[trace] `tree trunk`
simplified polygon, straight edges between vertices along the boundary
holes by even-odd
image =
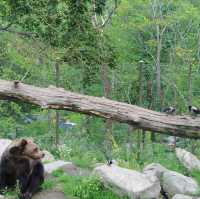
[[[59,144],[59,110],[56,110],[56,118],[55,133],[55,142],[57,148]],[[57,61],[55,64],[55,75],[56,87],[59,87],[60,71],[59,73],[59,64]]]
[[[108,74],[108,66],[105,64],[104,63],[101,67],[101,77],[103,85],[104,95],[104,97],[109,98],[110,98],[110,96],[111,88],[109,79]],[[111,158],[112,154],[112,150],[113,146],[112,146],[114,139],[113,135],[112,134],[112,120],[108,119],[106,119],[105,130],[105,135],[106,143],[111,146],[106,148],[111,150],[108,152],[110,157],[108,158]]]
[[[161,89],[161,69],[160,62],[162,46],[162,35],[160,30],[160,26],[158,25],[156,25],[156,29],[157,33],[156,32],[157,42],[157,46],[156,63],[156,102],[155,104],[158,111],[161,111],[162,96]],[[163,137],[164,136],[160,135],[160,143],[162,143]]]
[[[173,85],[173,89],[174,101],[173,103],[174,107],[177,107],[178,103],[177,105],[177,92],[175,87]],[[176,142],[177,140],[175,135],[174,138],[174,147],[173,145],[175,151],[176,148]],[[174,82],[174,84],[175,84],[175,83]],[[176,113],[175,112],[175,114],[176,114]]]
[[[192,65],[190,62],[189,66],[188,75],[188,105],[192,105]]]
[[[189,116],[172,116],[162,113],[142,108],[137,106],[115,101],[107,99],[103,97],[96,97],[84,95],[67,91],[62,88],[57,88],[53,86],[46,88],[42,88],[29,85],[21,83],[17,81],[11,82],[13,81],[0,80],[0,99],[9,100],[18,100],[37,105],[44,109],[52,109],[73,111],[90,115],[93,115],[107,119],[116,120],[116,121],[126,123],[145,130],[153,131],[174,136],[193,138],[200,138],[200,117],[193,118]]]
[[[157,47],[156,62],[156,105],[159,111],[160,111],[161,107],[161,73],[160,62],[160,58],[161,52],[162,42],[160,34],[160,29],[159,25],[156,26],[157,34]]]
[[[142,60],[138,63],[140,63],[139,70],[139,106],[143,107],[141,106],[143,106],[144,90],[144,61]],[[141,142],[140,138],[141,138],[138,134],[138,146],[139,146],[138,150],[140,151],[141,148],[144,149],[145,143],[145,132],[143,129],[142,131],[142,147],[140,147],[140,142]],[[137,132],[140,134],[141,132]]]
[[[192,105],[192,96],[193,98],[192,89],[192,63],[189,63],[188,74],[188,105]],[[192,143],[191,150],[192,153],[195,154],[196,144],[196,140],[192,140],[191,143]]]

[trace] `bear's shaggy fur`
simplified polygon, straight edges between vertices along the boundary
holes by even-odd
[[[44,168],[41,162],[41,158],[44,157],[44,153],[41,152],[33,141],[29,139],[20,139],[12,142],[6,149],[3,153],[0,162],[0,189],[9,188],[16,186],[17,182],[19,183],[19,187],[21,192],[20,199],[30,199],[35,192],[37,191],[44,180]]]

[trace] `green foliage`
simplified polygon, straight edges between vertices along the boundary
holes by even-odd
[[[106,0],[96,0],[95,8],[95,12],[99,15],[102,15],[106,5]]]
[[[193,170],[191,173],[191,175],[197,182],[200,187],[200,171],[198,170]]]
[[[53,189],[56,185],[55,186],[55,181],[51,179],[47,179],[47,181],[46,179],[42,185],[42,188],[45,190],[49,190]]]
[[[47,122],[43,121],[36,121],[34,122],[33,122],[25,126],[25,128],[21,131],[23,132],[21,132],[23,136],[27,135],[31,135],[35,137],[39,136],[43,136],[48,133],[48,131]]]
[[[78,166],[84,168],[91,168],[96,164],[94,163],[100,162],[104,162],[105,160],[104,155],[100,152],[102,151],[96,151],[96,152],[92,150],[88,151],[85,151],[85,153],[81,152],[79,152],[76,156],[75,154],[73,158],[72,156],[72,161]]]
[[[158,36],[161,40],[161,54],[160,58],[161,74],[162,106],[176,105],[178,114],[186,114],[188,101],[188,67],[192,65],[192,103],[198,107],[200,103],[199,92],[200,77],[199,23],[200,19],[199,15],[200,7],[198,1],[178,0],[174,1],[160,0],[125,0],[121,1],[105,28],[95,27],[92,23],[93,18],[104,21],[113,5],[114,1],[102,0],[96,0],[95,11],[91,0],[52,0],[1,0],[0,5],[0,78],[11,80],[20,80],[26,83],[41,86],[55,85],[55,62],[59,62],[60,75],[59,86],[70,90],[95,96],[100,96],[104,95],[103,84],[102,65],[107,67],[106,75],[111,89],[109,97],[116,100],[139,105],[139,61],[144,60],[143,79],[143,98],[141,106],[151,109],[158,109],[157,105],[155,69],[157,60]],[[10,138],[32,136],[41,147],[49,150],[59,159],[70,161],[81,167],[92,168],[96,162],[105,162],[105,144],[105,120],[86,117],[80,114],[60,111],[60,118],[65,121],[69,120],[77,124],[72,130],[60,130],[60,145],[56,148],[54,144],[55,136],[55,115],[53,111],[48,112],[21,102],[0,101],[0,136]],[[113,122],[112,128],[115,145],[112,152],[112,156],[121,166],[133,169],[142,170],[145,165],[156,161],[169,169],[193,176],[199,182],[199,173],[195,171],[191,173],[181,166],[176,157],[174,151],[159,143],[152,143],[148,131],[145,139],[145,143],[143,148],[136,143],[141,142],[136,131],[130,130],[128,126]],[[52,189],[57,185],[63,187],[66,194],[90,199],[95,198],[110,199],[118,198],[112,193],[103,187],[101,183],[96,179],[66,176],[60,170],[53,173],[53,179],[48,179],[43,186],[46,189]],[[193,145],[192,141],[182,140],[183,146],[190,150]],[[29,123],[25,122],[27,118],[36,115],[40,117]],[[195,141],[197,145],[196,154],[200,158],[199,142]],[[10,25],[7,30],[1,30]]]
[[[9,137],[10,134],[11,136],[12,137],[15,133],[17,124],[15,122],[11,117],[7,118],[1,118],[0,129],[1,129],[0,134],[1,137]]]
[[[67,6],[66,1],[62,1],[52,0],[54,1],[42,0],[37,1],[31,0],[32,1],[27,0],[23,0],[17,1],[9,0],[7,2],[9,6],[11,15],[10,20],[13,24],[13,22],[17,24],[25,30],[32,32],[34,36],[35,35],[42,37],[45,41],[54,46],[60,46],[64,43],[63,42],[64,33],[67,27],[66,27],[68,15],[67,14]]]
[[[6,189],[3,191],[3,195],[8,199],[20,199],[19,195],[20,197],[20,190],[19,183],[17,183],[16,187],[13,189]]]
[[[99,179],[93,178],[89,178],[87,179],[83,179],[81,183],[82,184],[79,184],[74,191],[74,195],[79,197],[83,199],[105,199],[103,198],[110,199],[118,199],[119,197],[109,190],[105,188],[101,182],[100,183]],[[124,199],[126,198],[124,197],[123,197]]]
[[[50,189],[54,188],[54,189],[58,188],[63,190],[66,196],[70,196],[72,197],[74,196],[83,199],[119,199],[119,197],[108,189],[104,187],[102,183],[100,182],[98,178],[93,177],[89,177],[71,176],[65,174],[60,170],[53,172],[53,178],[48,179],[44,182],[43,187],[45,189]]]
[[[152,149],[153,150],[149,150],[150,146],[151,148],[150,144],[145,148],[147,149],[143,151],[141,155],[142,159],[142,161],[145,165],[155,162],[159,163],[164,166],[170,170],[176,171],[185,174],[187,174],[187,170],[185,169],[183,165],[180,164],[178,160],[174,151],[175,150],[171,150],[166,146],[162,144],[156,143],[158,144],[153,144]]]

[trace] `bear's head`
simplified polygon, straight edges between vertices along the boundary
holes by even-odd
[[[11,146],[9,151],[11,155],[18,156],[26,157],[32,159],[40,159],[44,157],[44,154],[38,147],[31,139],[22,139],[15,141],[12,146]]]

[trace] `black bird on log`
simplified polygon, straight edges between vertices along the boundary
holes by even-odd
[[[188,108],[190,112],[191,113],[195,115],[196,115],[200,114],[200,109],[194,106],[189,105]]]
[[[112,159],[108,159],[110,160],[107,160],[107,165],[110,166],[114,163],[113,162]]]
[[[174,107],[170,106],[165,108],[164,107],[163,112],[167,114],[171,114],[175,113],[176,109]]]

